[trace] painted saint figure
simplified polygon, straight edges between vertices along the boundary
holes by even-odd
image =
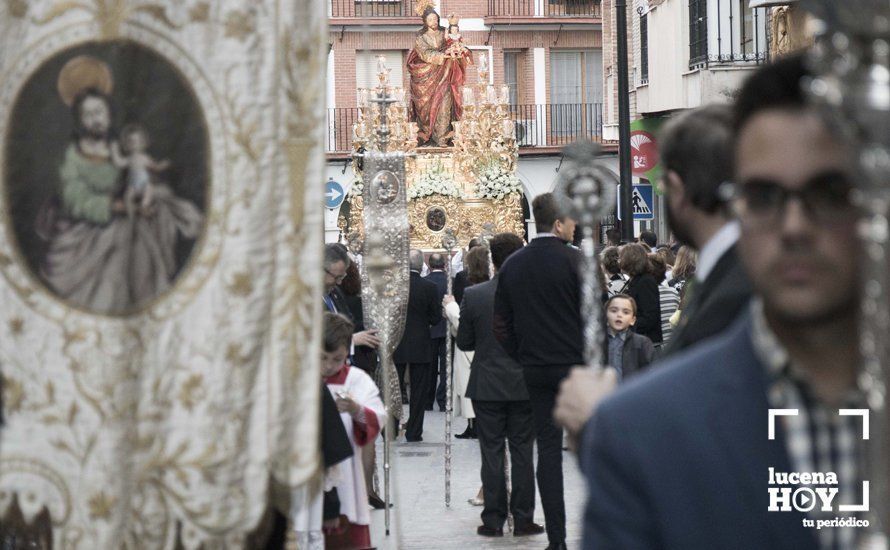
[[[462,90],[465,80],[465,69],[472,61],[471,52],[461,41],[456,17],[451,17],[448,31],[440,25],[439,14],[431,7],[423,11],[424,27],[419,31],[414,47],[408,55],[407,65],[411,79],[412,113],[418,127],[418,141],[420,145],[447,147],[453,135],[452,122],[460,120],[462,113]]]
[[[116,151],[120,146],[114,138],[111,94],[113,82],[109,68],[101,60],[81,55],[68,62],[60,72],[58,86],[61,98],[72,110],[75,136],[66,151],[59,172],[59,194],[55,208],[43,213],[40,233],[47,240],[48,249],[41,267],[41,277],[59,296],[73,304],[99,313],[116,314],[126,313],[156,297],[170,287],[177,272],[176,248],[179,238],[196,239],[201,231],[204,215],[190,201],[177,197],[170,187],[159,182],[151,184],[150,201],[142,194],[143,208],[129,212],[123,196],[132,197],[126,188],[128,179],[139,178],[138,174],[127,174],[137,165],[164,170],[165,164],[148,162],[147,144],[125,143],[124,148],[132,159],[126,163]]]

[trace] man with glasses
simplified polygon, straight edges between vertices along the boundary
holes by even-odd
[[[734,141],[735,179],[733,201],[739,220],[739,255],[755,289],[751,304],[723,335],[673,357],[650,375],[604,399],[584,431],[580,455],[589,486],[584,548],[745,549],[854,548],[859,531],[850,527],[809,527],[804,523],[858,514],[839,511],[838,504],[862,504],[862,418],[838,415],[838,410],[867,408],[857,387],[859,286],[856,269],[862,250],[856,231],[859,213],[850,200],[854,153],[805,100],[800,88],[808,75],[800,55],[761,69],[744,85],[735,108]],[[771,499],[770,488],[782,490],[781,476],[790,473],[835,473],[837,493],[829,509],[800,497],[797,503],[809,513]],[[792,409],[795,414],[770,420],[770,409]]]
[[[325,244],[325,253],[323,262],[324,276],[324,294],[323,299],[325,310],[330,312],[344,315],[352,321],[356,321],[352,317],[344,295],[338,286],[346,277],[351,260],[345,246],[335,243]],[[352,340],[353,347],[358,346],[366,346],[376,349],[380,343],[376,328],[354,332]]]

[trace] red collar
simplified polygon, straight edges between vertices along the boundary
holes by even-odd
[[[324,379],[325,384],[344,385],[349,372],[349,365],[345,363],[343,365],[337,373]]]

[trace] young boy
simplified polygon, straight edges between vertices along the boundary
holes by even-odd
[[[368,498],[361,459],[361,447],[373,443],[385,422],[386,414],[378,389],[370,377],[360,369],[350,367],[347,363],[353,332],[353,324],[345,317],[338,314],[324,313],[324,348],[322,356],[322,374],[329,391],[333,394],[342,420],[354,451],[353,457],[340,464],[342,471],[341,479],[334,482],[340,502],[340,513],[348,519],[348,534],[344,537],[326,536],[326,549],[341,548],[358,549],[371,548],[369,522]],[[347,526],[340,524],[341,530]]]
[[[652,363],[654,353],[654,345],[648,337],[634,333],[632,329],[636,321],[636,304],[634,299],[624,294],[616,294],[607,300],[606,305],[607,331],[607,352],[608,364],[617,369],[621,378],[627,378],[637,373]]]

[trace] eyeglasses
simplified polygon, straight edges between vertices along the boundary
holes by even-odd
[[[345,274],[341,275],[337,275],[333,273],[328,269],[324,267],[324,270],[328,275],[332,277],[337,284],[341,283],[345,279],[347,275]]]
[[[797,190],[790,190],[772,181],[756,179],[750,180],[739,186],[733,186],[728,194],[731,198],[738,199],[738,215],[759,222],[775,222],[783,215],[787,204],[792,198],[800,201],[806,212],[816,223],[830,223],[850,220],[857,212],[851,200],[852,186],[843,173],[827,173],[812,179],[806,186]]]

